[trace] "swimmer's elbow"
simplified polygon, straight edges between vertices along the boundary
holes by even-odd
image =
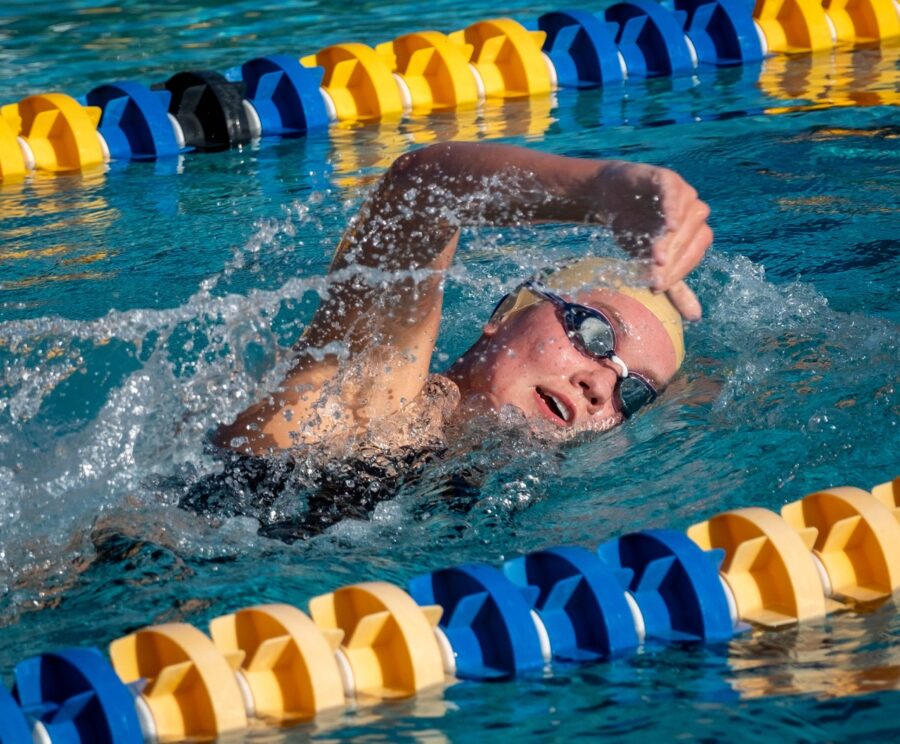
[[[466,153],[472,150],[472,143],[454,142],[432,144],[401,155],[393,163],[389,171],[389,176],[392,182],[397,183],[405,182],[417,185],[426,185],[434,182],[442,177],[454,175],[467,160]]]

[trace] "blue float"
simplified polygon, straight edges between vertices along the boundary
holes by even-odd
[[[33,744],[32,734],[24,713],[7,689],[0,682],[0,744]]]
[[[550,12],[540,16],[537,22],[538,28],[547,34],[542,50],[550,57],[554,65],[559,86],[579,88],[606,85],[624,80],[616,40],[617,25],[603,21],[598,16],[582,10],[563,10],[556,12]]]
[[[761,61],[764,56],[762,47],[753,18],[753,4],[742,0],[674,0],[674,7],[677,14],[684,14],[683,27],[693,44],[699,63],[721,66],[736,65]]]
[[[619,27],[616,42],[625,60],[628,76],[647,77],[684,74],[692,72],[694,65],[689,46],[678,18],[673,13],[652,0],[630,0],[613,5],[604,12],[606,20],[617,23]]]
[[[544,662],[540,640],[531,613],[532,603],[525,597],[526,592],[536,598],[537,591],[524,592],[494,567],[470,564],[441,570],[412,579],[408,587],[410,594],[419,605],[440,605],[445,609],[440,624],[456,656],[456,676],[463,679],[494,679],[509,676],[525,670],[543,667]]]
[[[241,66],[241,76],[246,86],[246,97],[258,114],[264,135],[300,134],[310,130],[327,127],[330,121],[320,90],[324,72],[320,67],[308,68],[301,65],[298,59],[285,55],[272,55],[251,60]]]
[[[103,113],[98,129],[106,141],[112,158],[142,160],[155,159],[176,155],[181,151],[167,112],[171,96],[167,90],[152,91],[143,85],[135,82],[120,81],[95,87],[86,96],[87,105],[100,107]]]
[[[625,588],[631,576],[631,571],[613,572],[591,551],[578,547],[559,547],[529,554],[507,562],[503,567],[504,574],[519,587],[534,587],[539,591],[535,606],[548,634],[554,659],[566,661],[589,661],[609,657],[635,649],[639,642],[632,614],[625,597]]]
[[[15,666],[15,694],[28,717],[41,723],[54,744],[142,744],[143,738],[132,694],[100,652],[94,648],[73,648],[29,658]]]
[[[686,640],[715,642],[729,640],[734,635],[734,627],[718,570],[724,558],[724,551],[716,550],[704,552],[684,534],[669,530],[650,530],[630,534],[600,545],[598,555],[614,570],[628,569],[634,573],[628,586],[642,614],[647,638],[668,641]]]

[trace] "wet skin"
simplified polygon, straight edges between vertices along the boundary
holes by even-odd
[[[471,143],[441,143],[399,157],[349,226],[332,260],[329,290],[296,347],[296,362],[279,386],[217,429],[213,441],[242,452],[261,455],[298,446],[352,443],[417,399],[427,379],[442,314],[444,273],[451,266],[462,228],[556,222],[607,226],[628,254],[649,263],[649,285],[665,294],[685,319],[700,319],[700,303],[683,280],[702,258],[712,239],[707,207],[689,184],[669,169],[621,161],[569,158],[512,146]],[[542,303],[497,323],[488,323],[484,334],[451,370],[467,402],[461,412],[516,406],[530,419],[556,432],[610,428],[623,418],[611,398],[616,365],[582,356],[570,343],[551,308]],[[665,383],[674,371],[674,352],[663,328],[639,302],[609,292],[593,299],[618,313],[625,331],[619,352],[625,363],[657,382]],[[397,280],[369,285],[356,275],[371,269],[397,276]],[[321,353],[333,345],[342,348],[348,360],[343,364],[335,353]],[[423,280],[412,279],[410,270],[427,272]]]
[[[514,406],[539,430],[558,428],[560,434],[572,434],[579,431],[609,429],[624,420],[613,392],[622,370],[612,360],[597,360],[579,351],[565,333],[556,307],[545,301],[534,304],[499,321],[488,322],[479,341],[447,373],[459,385],[463,398],[463,409],[472,413]],[[676,371],[676,359],[671,340],[659,320],[637,300],[608,289],[591,289],[577,294],[576,302],[603,310],[613,322],[617,339],[616,351],[631,371],[640,372],[660,392]]]

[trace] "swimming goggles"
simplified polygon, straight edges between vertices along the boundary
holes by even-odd
[[[640,374],[629,370],[624,361],[616,355],[616,332],[608,316],[598,309],[568,301],[548,289],[538,280],[528,280],[521,286],[537,296],[552,303],[557,308],[565,332],[576,348],[582,353],[599,361],[607,359],[613,362],[620,370],[614,393],[617,397],[618,406],[624,417],[629,418],[641,408],[655,400],[659,393],[652,383]]]

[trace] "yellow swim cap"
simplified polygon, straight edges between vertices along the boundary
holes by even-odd
[[[542,272],[535,277],[551,290],[571,296],[587,287],[600,287],[609,288],[636,300],[646,307],[660,322],[671,340],[675,353],[677,370],[681,366],[685,353],[682,318],[664,293],[654,294],[649,288],[640,285],[640,278],[633,263],[615,259],[599,257],[590,257]],[[495,318],[513,313],[537,302],[542,299],[522,286],[518,291],[510,294],[499,304],[494,313]]]

